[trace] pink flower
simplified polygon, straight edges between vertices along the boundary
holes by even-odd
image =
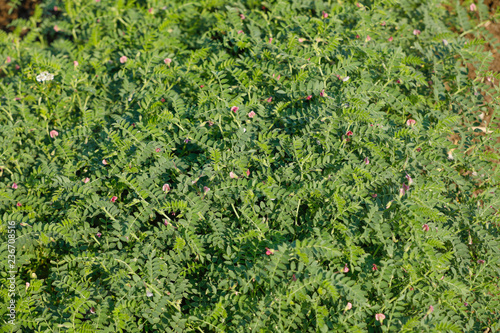
[[[272,101],[272,97],[269,97],[267,100],[268,103],[271,103]]]
[[[392,36],[387,40],[390,42],[392,42],[393,41],[393,37]]]
[[[12,189],[17,189],[18,187],[19,186],[15,183],[12,184]]]
[[[20,67],[17,63],[15,66],[16,71],[17,70],[21,69],[20,68]]]
[[[281,76],[280,77],[280,73],[277,77],[277,81],[279,81]]]
[[[246,18],[243,14],[240,14],[240,18],[243,20]]]
[[[58,136],[59,134],[57,131],[53,130],[52,129],[49,134],[51,138],[54,138]]]
[[[385,26],[386,24],[386,22],[384,20],[381,24],[381,26]]]
[[[294,273],[292,276],[292,280],[294,281],[298,280],[297,279]]]
[[[428,230],[429,232],[429,226],[426,224],[425,223],[422,227],[423,230],[427,232]]]
[[[372,194],[372,197],[375,198],[377,197],[377,194]]]
[[[400,198],[401,197],[405,195],[405,189],[404,188],[400,188],[399,191]]]
[[[417,29],[414,29],[413,32],[413,34],[417,36],[421,34],[421,31]]]
[[[404,190],[404,191],[408,191],[409,190],[409,186],[405,184],[402,184],[402,186]]]
[[[406,123],[406,125],[411,127],[415,125],[416,121],[413,119],[408,119]]]
[[[214,124],[215,123],[209,120],[208,122],[209,126],[213,126]]]
[[[172,61],[173,60],[169,58],[165,58],[167,59],[164,59],[164,63],[167,65],[170,65]]]
[[[26,288],[29,288],[30,287],[30,283],[28,282],[26,282]]]
[[[298,38],[299,43],[301,43],[305,40],[303,38]]]
[[[95,2],[100,2],[100,0],[95,0]]]
[[[200,88],[203,88],[204,86],[205,85],[200,85]]]
[[[268,256],[272,254],[274,254],[274,250],[270,249],[266,247],[266,255],[268,255]]]
[[[234,179],[239,177],[235,174],[235,173],[231,171],[230,174],[230,178]]]
[[[210,189],[210,188],[206,186],[204,186],[203,189],[205,193],[211,190]]]
[[[352,303],[348,302],[346,308],[346,310],[350,310],[352,307]]]
[[[324,10],[322,13],[322,17],[326,19],[328,16],[328,12],[327,14]]]
[[[344,269],[343,267],[343,272],[346,273],[350,272],[349,271],[348,265],[346,262]]]
[[[485,262],[485,260],[478,260],[477,262],[480,264],[484,264]]]
[[[165,102],[165,99],[163,98],[162,97],[160,101],[163,103]]]
[[[73,62],[74,64],[75,69],[79,64],[78,61],[75,61]]]
[[[407,174],[405,177],[408,181],[408,185],[411,185],[413,182],[413,180],[410,175]]]
[[[320,92],[320,96],[322,97],[326,96],[325,95],[324,89]]]
[[[377,271],[378,269],[376,264],[372,264],[373,267],[372,268],[373,271]]]
[[[103,165],[107,165],[108,164],[106,160],[104,159],[103,158],[102,163]]]
[[[155,150],[158,154],[161,150],[160,148],[156,148]]]
[[[358,39],[361,37],[358,35],[356,35],[355,38]]]
[[[55,5],[53,9],[55,12],[59,11],[59,8],[56,6]]]
[[[434,308],[431,304],[429,307],[429,314],[433,312],[434,310]]]
[[[251,170],[247,169],[246,174],[248,176],[250,176],[250,171]]]
[[[19,207],[23,206],[22,205],[19,201],[16,205]]]
[[[164,184],[162,188],[163,192],[169,192],[171,189],[169,185],[170,184]]]
[[[88,177],[83,180],[84,183],[88,183],[90,180]]]
[[[272,43],[273,38],[269,38],[269,43]]]
[[[306,97],[306,100],[310,100],[312,97],[312,95],[310,95]]]
[[[366,40],[366,41],[370,41],[371,39],[371,38],[368,34]]]
[[[242,30],[240,30],[236,33],[240,34],[244,34],[244,31]]]
[[[54,32],[59,32],[60,30],[60,29],[56,24],[53,29],[56,31]]]
[[[11,61],[11,60],[10,56],[7,56],[6,61],[8,63],[12,62]]]
[[[167,226],[169,225],[169,223],[165,218],[164,223],[164,225]]]
[[[359,3],[356,3],[356,5],[359,9],[360,8],[363,6]]]
[[[122,64],[126,62],[128,59],[126,56],[122,56],[121,58],[120,56],[120,63],[122,63]]]
[[[370,162],[368,158],[369,157],[365,157],[364,162],[367,166]]]
[[[381,322],[382,323],[385,318],[385,315],[383,314],[376,314],[375,317],[376,320]]]
[[[257,114],[253,111],[252,111],[248,113],[248,117],[252,118]]]
[[[416,149],[418,153],[419,152],[421,151],[421,150],[420,146],[419,148]]]
[[[117,197],[115,196],[113,196],[110,201],[114,203],[117,199]]]
[[[99,231],[96,235],[97,237],[101,237],[102,235]]]
[[[184,143],[188,143],[189,141],[189,139],[187,137],[184,141]]]
[[[239,109],[240,108],[236,106],[232,106],[231,108],[231,112],[232,110],[235,114]]]
[[[401,82],[399,79],[395,82],[398,84],[402,83]]]
[[[475,4],[473,3],[472,3],[469,8],[471,12],[477,11],[476,10],[477,8]]]
[[[153,12],[153,8],[149,8],[148,11],[151,15]]]
[[[346,132],[347,137],[348,136],[352,136],[353,134],[353,132],[349,130],[349,131]]]

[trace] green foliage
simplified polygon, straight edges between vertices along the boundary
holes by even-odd
[[[464,63],[475,63],[478,78],[486,75],[490,54],[482,51],[480,39],[470,42],[448,30],[452,23],[471,30],[471,15],[456,3],[457,17],[449,17],[438,1],[335,2],[329,1],[166,1],[82,1],[61,2],[55,12],[52,1],[45,1],[30,20],[16,20],[13,34],[0,34],[0,120],[0,198],[2,258],[7,258],[8,221],[16,221],[16,326],[7,323],[7,306],[1,307],[2,332],[408,332],[478,332],[487,328],[498,333],[500,272],[498,170],[491,161],[498,160],[498,130],[478,131],[481,111],[498,111],[498,91],[487,90],[481,79],[469,79]],[[1,300],[9,303],[7,259],[0,261]],[[55,77],[42,83],[36,79],[45,70]],[[455,144],[446,138],[452,133],[460,136]],[[376,321],[375,314],[385,314],[385,321]]]

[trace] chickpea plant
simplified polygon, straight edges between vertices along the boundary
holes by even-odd
[[[485,16],[484,3],[456,5],[457,16],[449,16],[439,1],[340,1],[306,0],[130,1],[43,1],[29,20],[16,19],[14,33],[0,32],[0,129],[1,299],[8,304],[7,245],[9,221],[15,221],[17,273],[16,324],[8,324],[7,305],[0,308],[2,332],[381,332],[498,332],[500,313],[499,172],[497,167],[499,130],[482,122],[487,112],[497,121],[499,94],[483,78],[498,81],[500,77],[486,70],[492,54],[483,50],[481,39],[467,40],[449,29],[453,25],[470,32],[478,14]],[[475,65],[477,79],[469,79],[466,63]]]

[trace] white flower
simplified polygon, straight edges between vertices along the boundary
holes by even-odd
[[[342,79],[345,83],[346,82],[351,78],[348,76]]]
[[[54,76],[55,75],[48,73],[50,72],[43,72],[36,77],[36,78],[38,82],[41,82],[53,80]]]

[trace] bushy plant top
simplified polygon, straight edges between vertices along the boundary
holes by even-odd
[[[498,130],[480,128],[480,113],[498,110],[498,99],[486,104],[483,78],[491,54],[483,52],[480,40],[469,41],[447,30],[451,20],[438,1],[335,2],[331,1],[93,1],[44,2],[29,21],[17,20],[14,34],[0,33],[1,92],[0,101],[0,211],[2,215],[2,258],[7,258],[7,221],[16,221],[17,299],[16,328],[7,323],[6,307],[0,308],[4,332],[377,332],[467,332],[499,329],[499,173],[491,161],[498,159]],[[469,80],[465,62],[475,63],[479,79]],[[7,286],[7,259],[0,262],[2,285]],[[457,4],[461,24],[468,24],[468,13]],[[2,287],[2,300],[9,302],[7,289]],[[446,139],[451,134],[459,135],[456,142]]]

